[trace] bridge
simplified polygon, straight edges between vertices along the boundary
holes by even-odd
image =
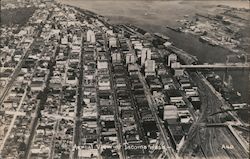
[[[229,112],[241,110],[245,110],[249,111],[249,108],[236,108],[232,109],[227,109],[213,113],[208,116],[213,116],[217,114]]]
[[[171,64],[171,68],[178,69],[250,69],[250,63],[217,63],[211,64],[195,65],[183,65],[177,62]]]

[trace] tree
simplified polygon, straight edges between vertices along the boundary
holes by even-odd
[[[18,151],[25,151],[26,149],[26,144],[23,142],[21,142],[18,149],[20,150]]]
[[[103,158],[111,158],[112,156],[112,151],[109,149],[104,149],[101,155],[105,157]]]

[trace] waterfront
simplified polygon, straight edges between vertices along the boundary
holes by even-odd
[[[176,46],[183,49],[185,51],[196,56],[202,63],[224,62],[226,61],[226,55],[232,54],[231,52],[225,49],[218,47],[214,47],[210,45],[201,42],[195,37],[189,34],[179,33],[173,33],[173,31],[169,30],[166,34],[171,38]],[[249,103],[250,103],[249,94],[250,85],[249,84],[249,75],[250,75],[248,70],[244,70],[240,71],[229,71],[228,75],[231,75],[233,80],[232,81],[234,86],[236,90],[240,90],[239,91],[242,95],[243,100]],[[220,71],[220,72],[217,73],[221,75],[221,78],[224,74],[225,73]]]
[[[228,2],[222,1],[201,2],[193,1],[188,2],[174,1],[163,2],[161,1],[131,1],[128,3],[124,1],[91,1],[75,0],[71,1],[61,0],[59,1],[65,4],[69,4],[75,6],[92,11],[98,14],[105,16],[109,18],[109,22],[113,24],[126,23],[130,23],[137,26],[142,28],[151,33],[158,32],[170,37],[171,41],[178,47],[189,53],[195,55],[202,62],[208,63],[219,62],[226,62],[226,55],[232,54],[230,51],[219,47],[214,47],[199,41],[198,37],[193,36],[190,34],[178,33],[173,31],[166,28],[167,25],[172,26],[177,26],[177,19],[183,19],[183,15],[193,16],[196,12],[200,13],[205,12],[211,12],[215,11],[214,6],[220,4],[224,4],[235,7],[246,7],[248,6],[247,2],[239,1],[232,1]],[[244,101],[250,103],[249,94],[250,87],[249,82],[249,71],[230,71],[229,74],[231,74],[233,81],[233,85],[242,95]],[[112,3],[112,5],[108,4]]]

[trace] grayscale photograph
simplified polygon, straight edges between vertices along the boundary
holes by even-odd
[[[250,125],[250,0],[245,0],[1,0],[0,19],[0,159],[249,159]]]

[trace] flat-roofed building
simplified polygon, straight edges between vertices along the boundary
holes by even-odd
[[[167,121],[168,124],[173,124],[177,123],[178,115],[178,111],[176,106],[174,105],[165,105],[164,108],[164,113],[163,118],[166,122]]]
[[[156,75],[155,68],[155,61],[153,60],[147,60],[145,63],[145,76],[150,76],[151,75],[155,76]]]

